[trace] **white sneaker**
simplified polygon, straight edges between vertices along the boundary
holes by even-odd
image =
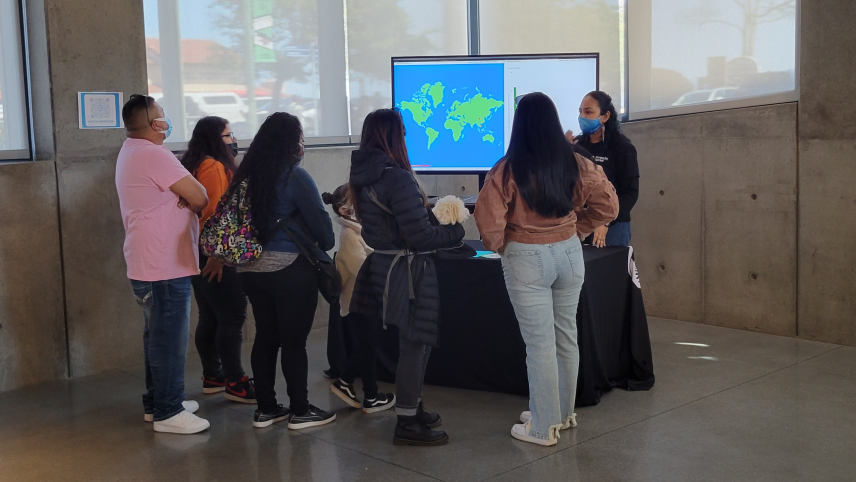
[[[576,428],[577,426],[576,415],[578,414],[574,413],[566,419],[561,426],[561,430],[566,430],[573,427]],[[528,423],[532,420],[531,411],[523,411],[520,416],[520,422],[524,424]]]
[[[187,411],[183,411],[166,420],[153,423],[154,432],[182,434],[193,434],[201,432],[209,428],[211,424],[206,420],[201,418]]]
[[[185,410],[191,413],[197,412],[199,408],[198,402],[191,400],[187,400],[181,403]],[[149,413],[145,413],[144,418],[145,422],[152,423],[153,421],[153,414]]]
[[[518,440],[544,446],[552,446],[557,444],[559,435],[558,432],[560,426],[556,425],[550,428],[549,439],[539,439],[529,434],[531,423],[524,424],[518,424],[514,425],[511,431],[512,437]]]

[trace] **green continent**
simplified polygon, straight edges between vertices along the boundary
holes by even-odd
[[[421,102],[405,101],[400,102],[400,108],[411,113],[415,122],[420,126],[424,126],[428,119],[433,113],[433,112],[428,106]]]
[[[476,125],[481,126],[493,113],[493,111],[503,106],[503,102],[490,98],[485,97],[480,93],[463,103],[455,100],[448,113],[448,118],[453,119],[472,126]]]
[[[485,134],[482,139],[487,142],[492,143],[493,143],[495,139],[493,135],[489,134]]]
[[[427,147],[430,151],[431,146],[437,138],[439,135],[439,131],[436,130],[430,127],[429,127],[425,129],[425,131],[428,136],[429,141]]]
[[[431,97],[433,101],[433,106],[436,107],[441,103],[444,97],[444,91],[445,87],[442,83],[438,82],[429,88],[428,93]]]
[[[465,126],[463,122],[457,120],[449,119],[444,123],[444,128],[452,131],[453,140],[457,142],[461,138],[462,132]]]

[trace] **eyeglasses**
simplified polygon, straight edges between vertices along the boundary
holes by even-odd
[[[233,140],[236,140],[235,134],[230,132],[229,134],[224,134],[220,137],[229,138]]]

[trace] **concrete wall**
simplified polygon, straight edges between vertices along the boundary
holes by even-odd
[[[851,23],[856,16],[856,3],[851,0],[813,0],[801,2],[799,149],[799,206],[799,331],[801,337],[856,346],[856,223],[856,98],[853,94],[853,66],[856,62],[856,31]]]
[[[63,301],[62,269],[57,211],[56,177],[53,163],[0,164],[0,233],[0,391],[63,377],[67,374],[66,336]]]
[[[633,212],[633,241],[649,315],[791,336],[796,336],[796,210],[797,188],[796,103],[630,123],[625,125],[625,131],[639,150],[641,198]]]

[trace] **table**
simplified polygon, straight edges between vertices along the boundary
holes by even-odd
[[[504,283],[500,259],[473,258],[453,260],[437,260],[441,302],[439,346],[431,353],[425,383],[449,387],[528,395],[525,347]],[[580,365],[576,406],[586,406],[598,404],[602,394],[616,387],[631,390],[649,390],[654,384],[653,364],[646,316],[630,247],[596,248],[584,245],[583,250],[586,267],[585,281],[581,295],[577,318]],[[398,349],[398,337],[395,327],[380,331],[378,380],[394,383]]]

